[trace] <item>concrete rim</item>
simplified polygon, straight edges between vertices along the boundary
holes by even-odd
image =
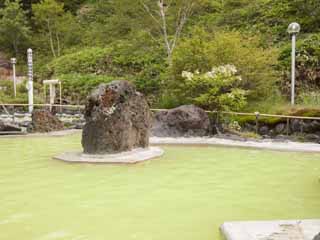
[[[93,163],[116,164],[133,164],[149,160],[160,157],[165,153],[161,148],[157,147],[150,147],[148,148],[138,148],[131,151],[113,154],[95,155],[85,154],[81,152],[69,152],[60,154],[54,157],[54,159],[72,163]]]

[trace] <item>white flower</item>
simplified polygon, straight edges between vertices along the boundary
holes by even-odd
[[[215,74],[212,70],[211,72],[208,72],[204,75],[208,78],[214,78],[215,76]]]
[[[237,72],[237,70],[235,66],[230,64],[229,64],[225,65],[225,66],[229,72],[233,73],[231,74],[236,74]]]
[[[193,73],[187,71],[183,71],[182,73],[182,77],[187,79],[188,80],[192,80],[193,76],[194,77]]]

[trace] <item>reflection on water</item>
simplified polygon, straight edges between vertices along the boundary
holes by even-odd
[[[316,154],[290,153],[215,147],[169,147],[165,147],[166,155],[159,159],[135,165],[105,165],[69,164],[50,159],[57,153],[80,149],[80,136],[51,138],[20,138],[0,139],[0,239],[21,240],[49,240],[54,239],[83,240],[103,240],[107,239],[126,240],[132,239],[147,240],[199,240],[220,239],[218,228],[222,222],[229,220],[253,220],[315,218],[320,216],[320,184],[318,180],[320,173],[320,155]]]

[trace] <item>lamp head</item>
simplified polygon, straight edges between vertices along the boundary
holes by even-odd
[[[287,30],[289,34],[298,34],[300,32],[301,28],[299,24],[295,22],[291,23],[288,27],[288,30]]]

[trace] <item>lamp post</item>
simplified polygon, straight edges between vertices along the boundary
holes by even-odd
[[[301,28],[299,24],[295,22],[293,23],[291,23],[288,28],[288,32],[292,37],[292,57],[291,76],[291,105],[294,106],[295,104],[295,67],[296,49],[296,35],[300,32]]]
[[[28,82],[27,87],[28,93],[28,97],[29,113],[32,113],[33,111],[33,62],[32,49],[29,48],[27,51],[28,67]]]
[[[16,71],[15,66],[16,62],[16,58],[11,58],[12,67],[13,73],[13,77],[14,91],[14,96],[15,98],[17,94],[16,87]]]

